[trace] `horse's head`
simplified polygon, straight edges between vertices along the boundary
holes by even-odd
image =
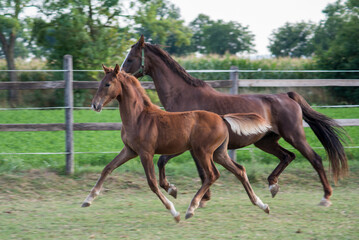
[[[133,75],[138,78],[144,75],[144,67],[145,69],[144,63],[145,59],[144,52],[145,43],[144,40],[144,36],[142,35],[136,44],[133,45],[130,50],[121,66],[121,70]]]
[[[122,90],[122,88],[120,80],[120,74],[121,76],[120,68],[118,64],[116,64],[116,66],[113,70],[112,68],[108,68],[103,65],[102,66],[104,70],[105,74],[104,78],[102,79],[98,89],[92,101],[92,107],[95,111],[100,112],[104,106],[121,94]]]

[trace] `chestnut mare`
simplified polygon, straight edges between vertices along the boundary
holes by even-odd
[[[103,67],[105,75],[92,101],[93,110],[100,112],[105,105],[114,99],[118,99],[122,125],[121,136],[124,143],[124,148],[103,170],[101,175],[96,184],[81,206],[86,207],[90,206],[95,197],[99,194],[106,177],[116,168],[139,155],[151,190],[156,194],[178,223],[180,216],[173,204],[162,194],[157,185],[153,161],[154,154],[179,154],[185,151],[190,150],[205,173],[203,184],[192,200],[186,214],[186,219],[193,216],[194,212],[203,196],[212,184],[218,179],[220,175],[214,164],[213,160],[222,165],[236,176],[242,183],[252,203],[269,214],[269,206],[263,203],[255,194],[251,187],[246,174],[245,168],[231,160],[227,153],[227,148],[229,136],[227,124],[238,134],[256,134],[268,131],[270,126],[263,118],[256,114],[231,114],[220,116],[214,113],[203,111],[195,111],[175,113],[170,113],[162,110],[152,103],[139,82],[135,77],[124,72],[119,71],[120,67],[116,64],[115,69]]]
[[[311,148],[306,139],[302,122],[302,118],[306,121],[314,132],[326,150],[332,172],[334,182],[347,174],[348,170],[347,158],[340,137],[344,131],[334,120],[313,110],[302,96],[294,92],[275,94],[231,95],[218,92],[204,82],[191,76],[166,52],[157,46],[145,42],[142,35],[138,42],[132,46],[121,67],[125,71],[137,77],[148,75],[153,79],[159,98],[165,109],[171,112],[197,110],[207,110],[218,114],[237,113],[257,113],[273,126],[270,132],[247,136],[236,135],[229,128],[229,149],[234,149],[253,144],[260,149],[277,157],[281,161],[268,178],[269,188],[273,198],[279,190],[278,179],[283,170],[295,159],[295,154],[281,147],[277,142],[281,137],[299,151],[303,156],[307,158],[317,172],[324,189],[324,195],[319,205],[331,206],[330,197],[332,193],[332,189],[326,176],[321,157]],[[164,166],[172,156],[161,156],[158,162],[160,174],[160,185],[166,190],[171,186],[175,187],[166,180]],[[204,196],[201,203],[210,199],[209,190]],[[203,182],[203,171],[197,163],[199,174]],[[176,197],[176,192],[172,191],[171,195]]]

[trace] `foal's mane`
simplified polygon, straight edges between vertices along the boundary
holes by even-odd
[[[140,81],[135,77],[123,71],[122,71],[118,74],[121,75],[126,79],[126,82],[120,81],[123,82],[123,85],[126,86],[130,84],[131,85],[135,88],[142,98],[145,105],[145,106],[149,106],[154,105],[151,101],[151,100],[148,96],[145,90],[141,85]]]
[[[118,74],[121,75],[125,78],[125,82],[120,80],[123,84],[123,86],[128,86],[129,84],[131,85],[135,88],[142,98],[145,106],[157,106],[152,103],[145,90],[141,85],[140,81],[135,77],[123,71],[122,71]]]
[[[154,45],[149,43],[145,43],[145,47],[156,55],[161,58],[164,63],[172,70],[177,74],[188,84],[195,87],[202,87],[206,85],[205,82],[192,76],[179,64],[164,50],[159,47],[158,45]]]

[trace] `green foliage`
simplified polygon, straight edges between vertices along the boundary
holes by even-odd
[[[229,70],[231,66],[235,66],[243,70],[259,70],[257,69],[266,70],[310,70],[315,69],[315,62],[310,59],[287,58],[265,59],[260,59],[256,60],[245,58],[239,58],[236,56],[227,54],[223,56],[215,55],[208,55],[198,58],[194,56],[180,57],[175,60],[186,69],[197,70],[204,69],[225,70]],[[269,79],[274,78],[316,78],[315,75],[308,73],[264,73],[260,71],[254,73],[240,73],[240,78],[251,78],[256,79],[265,78]],[[190,74],[202,80],[220,80],[229,79],[229,73],[192,73]]]
[[[342,1],[338,1],[332,4],[329,4],[323,12],[326,14],[326,18],[320,25],[316,31],[314,41],[316,45],[315,58],[319,67],[323,69],[338,70],[344,70],[359,69],[359,2],[354,0],[349,0],[344,3]],[[344,102],[358,104],[359,102],[359,87],[342,88],[332,87],[332,93]],[[341,78],[357,78],[357,76],[346,74],[348,73],[337,73],[334,77]]]
[[[32,31],[34,42],[44,50],[40,52],[52,61],[48,63],[57,68],[62,68],[64,55],[69,54],[73,55],[74,69],[89,69],[93,68],[98,69],[102,63],[107,64],[112,64],[120,61],[125,51],[129,44],[128,41],[131,36],[128,32],[128,28],[119,28],[119,23],[118,16],[121,12],[121,7],[118,1],[59,1],[55,2],[51,2],[43,7],[47,14],[54,16],[50,22],[43,19],[34,19]],[[83,78],[88,78],[88,75]]]
[[[167,51],[171,54],[175,54],[180,55],[185,53],[189,50],[190,40],[192,34],[189,28],[184,25],[184,21],[180,19],[179,9],[168,1],[164,0],[153,0],[149,1],[142,1],[140,6],[133,18],[136,24],[139,24],[139,27],[136,27],[136,33],[144,35],[146,39],[154,43],[167,46]]]
[[[254,36],[248,29],[248,26],[242,26],[240,23],[232,21],[228,22],[225,22],[221,20],[215,21],[211,20],[208,16],[201,14],[190,24],[194,33],[193,40],[193,48],[203,53],[213,53],[223,55],[226,53],[235,54],[241,52],[254,52],[253,46]]]
[[[272,54],[276,57],[301,57],[305,56],[307,57],[311,56],[314,50],[311,41],[314,33],[315,25],[316,24],[303,22],[297,23],[289,23],[287,22],[284,26],[277,29],[272,32],[270,39],[270,43],[268,47]]]

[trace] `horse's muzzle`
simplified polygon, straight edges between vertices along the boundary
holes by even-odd
[[[96,105],[94,102],[92,105],[92,109],[97,112],[101,112],[102,108],[102,105],[100,104]]]

